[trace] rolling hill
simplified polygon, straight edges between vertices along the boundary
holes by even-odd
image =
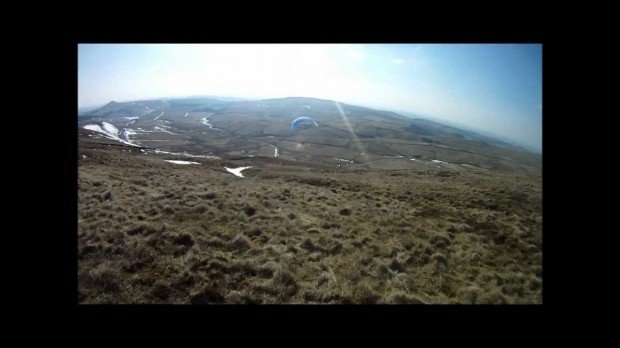
[[[111,103],[78,117],[78,222],[78,302],[84,304],[248,304],[542,304],[542,157],[489,137],[423,119],[326,100],[299,97],[258,100],[224,100],[202,97]],[[311,117],[317,124],[291,131],[291,120],[301,116]]]
[[[377,110],[320,99],[294,97],[251,101],[231,101],[208,98],[157,100],[118,103],[113,102],[83,115],[79,121],[81,126],[105,121],[119,128],[122,134],[128,134],[135,143],[145,147],[177,152],[196,151],[225,157],[254,156],[268,156],[271,148],[278,148],[280,157],[289,161],[306,160],[325,164],[342,165],[340,159],[349,160],[349,166],[381,167],[385,168],[415,166],[433,160],[456,165],[468,165],[492,170],[537,173],[541,173],[542,162],[541,155],[535,154],[490,137],[423,119],[412,119],[392,112]],[[309,116],[318,122],[319,127],[293,133],[289,128],[290,122],[298,116]]]

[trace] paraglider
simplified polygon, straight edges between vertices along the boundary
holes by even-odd
[[[308,117],[298,117],[292,121],[290,128],[292,131],[296,131],[303,128],[312,127],[318,127],[318,124],[312,118]]]

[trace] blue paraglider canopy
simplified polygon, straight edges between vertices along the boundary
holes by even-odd
[[[318,125],[312,118],[308,117],[298,117],[292,121],[290,128],[291,130],[295,131],[299,129],[303,126],[306,125],[306,126],[313,125],[313,126],[318,127]]]

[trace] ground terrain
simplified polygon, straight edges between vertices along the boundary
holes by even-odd
[[[83,303],[168,303],[189,304],[212,303],[280,303],[499,304],[542,303],[542,170],[541,157],[505,143],[427,121],[407,119],[397,114],[306,98],[287,98],[261,101],[177,100],[110,104],[78,118],[78,302]],[[290,120],[297,116],[311,116],[320,126],[291,133]],[[118,137],[84,128],[87,124],[109,128],[103,122],[116,126]],[[250,166],[238,177],[224,169]],[[194,164],[175,164],[165,160],[190,161]]]

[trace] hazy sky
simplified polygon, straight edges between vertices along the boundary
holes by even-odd
[[[234,44],[210,45],[122,45],[80,44],[78,50],[78,100],[80,108],[103,104],[112,100],[123,101],[152,98],[198,95],[214,95],[253,98],[274,98],[292,96],[323,98],[361,105],[434,117],[501,136],[540,151],[542,144],[542,45],[474,45],[466,44],[414,45],[410,44],[334,45],[240,45]]]

